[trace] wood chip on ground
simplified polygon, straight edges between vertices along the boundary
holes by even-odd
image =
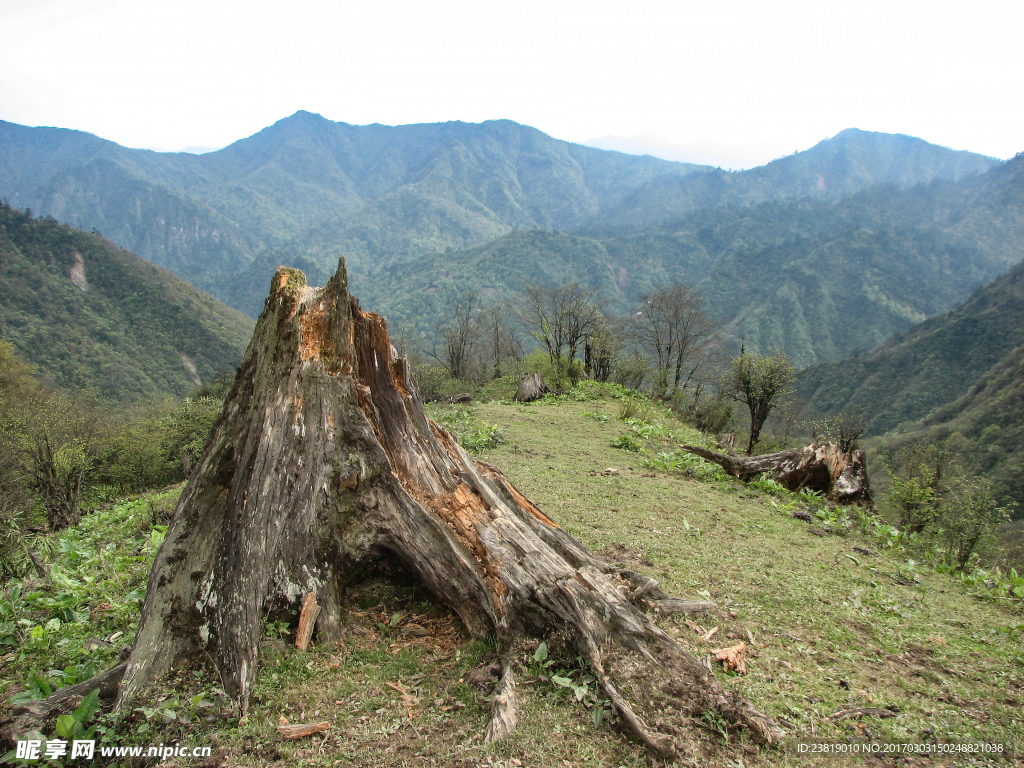
[[[741,674],[746,674],[745,659],[748,643],[742,642],[737,645],[727,648],[714,649],[710,652],[714,655],[716,660],[722,662],[726,671],[733,670]]]

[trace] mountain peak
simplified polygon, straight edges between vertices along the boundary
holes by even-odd
[[[322,115],[304,110],[298,110],[293,114],[277,122],[287,122],[295,122],[328,123],[333,122],[323,117]]]

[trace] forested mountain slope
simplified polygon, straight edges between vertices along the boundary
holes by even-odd
[[[949,312],[926,320],[869,352],[805,370],[800,377],[799,391],[817,414],[859,408],[869,416],[868,434],[882,434],[904,422],[922,418],[938,407],[950,403],[963,395],[1024,342],[1024,263],[1020,263],[1007,274],[978,290],[968,301]]]
[[[1017,504],[1015,518],[1024,517],[1024,343],[1007,354],[977,379],[967,393],[953,402],[940,408],[924,420],[920,428],[888,441],[894,444],[919,437],[930,439],[950,439],[950,445],[966,459],[975,472],[984,472],[992,477],[996,491],[1003,499],[1013,499]]]
[[[35,219],[4,204],[0,208],[0,337],[12,344],[17,352],[60,386],[92,385],[105,399],[126,401],[169,395],[183,395],[223,370],[233,370],[241,358],[254,325],[251,320],[177,277],[102,238],[47,219]]]
[[[516,230],[563,230],[615,226],[632,230],[679,217],[691,209],[725,205],[749,206],[769,200],[804,198],[829,200],[883,181],[908,186],[938,178],[954,179],[990,168],[995,161],[972,153],[955,152],[906,137],[848,131],[809,150],[750,171],[731,174],[708,168],[599,150],[554,139],[537,130],[508,121],[387,126],[353,126],[302,111],[218,152],[201,155],[159,153],[129,149],[84,133],[55,128],[31,128],[0,122],[0,195],[12,203],[103,234],[249,313],[261,305],[270,271],[254,261],[268,250],[309,259],[331,271],[340,252],[346,255],[355,283],[380,265],[431,253],[476,246]]]
[[[470,288],[490,298],[510,297],[532,284],[557,284],[576,277],[599,291],[619,313],[628,310],[643,292],[678,279],[698,285],[712,314],[725,322],[728,336],[761,351],[783,349],[801,366],[832,360],[871,348],[927,317],[946,311],[1024,258],[1024,158],[1017,158],[978,176],[930,183],[904,190],[891,186],[874,187],[838,201],[783,201],[694,212],[672,223],[640,233],[619,232],[587,237],[536,231],[515,232],[476,248],[430,255],[382,267],[361,288],[366,304],[401,322],[418,324],[425,330],[457,293]]]
[[[819,416],[846,411],[861,411],[869,418],[867,435],[883,435],[876,447],[891,451],[914,440],[947,440],[972,472],[990,474],[1000,497],[1024,504],[1024,261],[1007,274],[978,290],[968,301],[949,312],[927,320],[867,353],[801,371],[797,393],[807,401],[812,415]]]
[[[628,196],[622,203],[602,217],[601,226],[641,229],[665,223],[688,211],[721,206],[750,206],[765,202],[793,199],[837,200],[878,183],[907,188],[935,179],[954,180],[986,171],[997,164],[997,160],[965,151],[956,152],[910,136],[863,131],[850,128],[806,150],[740,173],[730,173],[717,169],[709,173],[690,177],[666,177],[653,180]]]

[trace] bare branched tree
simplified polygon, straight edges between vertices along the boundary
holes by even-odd
[[[524,304],[517,312],[520,321],[543,346],[548,355],[554,371],[556,388],[560,388],[562,377],[568,377],[571,383],[575,384],[581,372],[573,363],[583,342],[601,320],[601,308],[595,297],[595,292],[576,280],[557,288],[536,286],[526,289]]]
[[[487,359],[485,364],[490,368],[492,378],[497,379],[512,372],[513,368],[522,361],[524,352],[522,343],[510,309],[505,303],[498,303],[487,307],[480,312],[480,324],[482,328],[482,334],[486,339],[484,355]]]
[[[480,302],[478,294],[471,289],[462,293],[449,305],[447,319],[435,329],[437,337],[429,354],[446,368],[453,379],[464,379],[468,376],[473,349],[477,341],[480,329],[477,316],[480,310]]]
[[[616,357],[623,349],[623,332],[621,320],[602,315],[598,319],[584,341],[584,365],[586,374],[596,381],[607,382],[612,374]]]
[[[638,343],[652,351],[656,365],[654,386],[655,394],[661,397],[672,398],[680,391],[686,389],[705,360],[705,353],[712,341],[719,324],[709,319],[703,311],[703,300],[695,289],[684,283],[675,284],[643,296],[641,309],[635,317],[634,330]]]

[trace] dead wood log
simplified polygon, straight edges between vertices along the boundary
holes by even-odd
[[[28,552],[29,557],[39,577],[48,583],[50,582],[50,574],[49,570],[43,562],[39,554],[33,550],[29,549]]]
[[[277,731],[284,739],[296,739],[301,738],[325,731],[331,728],[331,722],[324,721],[324,722],[306,724],[282,725],[277,726]]]
[[[829,499],[838,503],[856,503],[871,505],[872,501],[864,451],[856,450],[851,453],[845,453],[832,443],[815,443],[801,448],[791,449],[775,453],[747,457],[724,454],[698,446],[682,445],[682,449],[721,466],[729,474],[747,482],[765,474],[791,491],[797,491],[805,488],[823,493]]]
[[[541,398],[545,394],[555,392],[552,388],[545,383],[539,371],[529,376],[525,376],[520,382],[513,398],[515,402],[531,402]]]
[[[494,701],[489,737],[500,738],[516,725],[516,702],[512,660],[521,640],[561,632],[591,667],[624,728],[662,758],[675,755],[692,716],[713,709],[734,726],[746,726],[758,741],[773,742],[785,735],[773,721],[724,688],[700,661],[688,654],[644,612],[651,608],[666,614],[695,606],[670,597],[649,577],[619,568],[591,553],[524,496],[494,466],[472,459],[445,430],[426,417],[406,359],[396,357],[382,317],[362,311],[348,291],[344,261],[323,289],[307,287],[303,273],[280,267],[232,388],[180,500],[152,570],[135,642],[119,693],[119,707],[180,662],[212,663],[227,692],[247,711],[256,673],[262,617],[296,609],[303,596],[315,591],[322,609],[316,629],[322,642],[339,637],[348,580],[380,561],[396,562],[456,613],[473,636],[496,636],[504,671]]]
[[[850,709],[840,710],[829,715],[826,719],[836,721],[851,718],[860,718],[866,715],[887,718],[896,717],[899,712],[888,709],[869,707],[859,707]]]
[[[733,670],[740,674],[746,674],[745,658],[748,646],[747,642],[742,642],[735,646],[725,648],[713,649],[711,652],[717,661],[721,661],[726,671]]]

